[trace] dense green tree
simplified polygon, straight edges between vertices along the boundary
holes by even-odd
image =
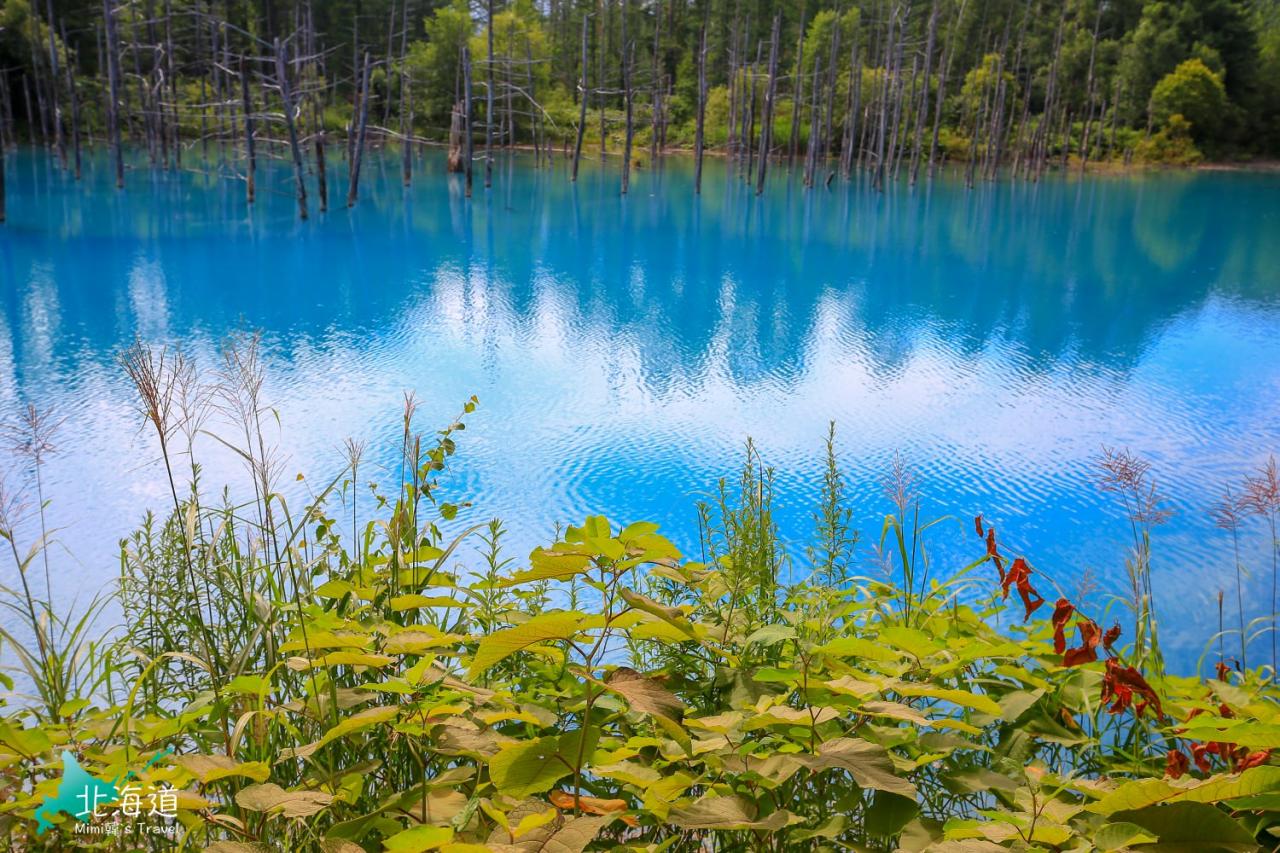
[[[1153,90],[1150,101],[1150,108],[1153,120],[1161,126],[1167,126],[1172,116],[1180,115],[1190,122],[1192,135],[1199,143],[1210,142],[1217,138],[1228,108],[1226,93],[1221,78],[1198,57],[1183,62],[1158,82]]]

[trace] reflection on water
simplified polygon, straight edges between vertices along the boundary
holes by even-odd
[[[1087,570],[1098,585],[1095,606],[1123,587],[1124,522],[1094,486],[1093,459],[1104,442],[1145,454],[1180,513],[1157,535],[1155,569],[1167,639],[1176,660],[1189,667],[1217,623],[1217,590],[1235,576],[1205,510],[1223,486],[1280,449],[1280,179],[1273,175],[1163,174],[985,185],[971,192],[951,180],[879,194],[859,185],[807,192],[781,172],[761,199],[713,164],[698,200],[683,161],[635,176],[631,196],[618,197],[616,175],[594,166],[573,186],[561,161],[551,171],[505,162],[491,190],[468,202],[432,151],[410,190],[400,187],[396,157],[374,161],[357,206],[296,223],[286,169],[263,175],[257,208],[246,213],[239,181],[213,175],[132,173],[126,192],[113,192],[101,161],[76,188],[30,154],[10,162],[10,221],[0,235],[0,406],[51,405],[67,418],[46,481],[66,552],[63,597],[112,577],[112,543],[167,494],[112,356],[135,336],[176,343],[209,367],[229,330],[260,327],[270,346],[268,393],[280,413],[288,473],[334,471],[346,436],[368,439],[390,468],[402,391],[418,392],[424,428],[443,423],[472,392],[483,404],[465,436],[454,486],[482,514],[506,517],[521,550],[590,509],[620,520],[653,519],[686,544],[696,531],[691,503],[736,465],[749,434],[778,471],[779,518],[788,537],[805,536],[818,487],[821,438],[831,419],[862,523],[868,572],[884,502],[877,483],[897,451],[919,471],[929,511],[965,518],[982,511],[1070,591]],[[973,556],[962,524],[936,542],[935,559],[958,567]],[[236,481],[236,464],[209,441],[205,484]],[[1270,588],[1259,565],[1250,599],[1261,614]]]

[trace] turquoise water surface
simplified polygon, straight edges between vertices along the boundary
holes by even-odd
[[[239,328],[264,331],[268,398],[278,413],[282,485],[295,490],[301,470],[318,480],[339,469],[347,436],[370,442],[369,478],[393,479],[403,392],[417,392],[421,428],[445,426],[471,393],[480,397],[449,488],[475,505],[458,520],[503,516],[519,553],[591,511],[622,522],[648,518],[691,549],[697,532],[694,502],[739,465],[749,435],[777,474],[778,523],[792,541],[808,534],[821,476],[823,436],[831,419],[862,535],[861,570],[879,572],[874,548],[888,504],[880,486],[896,452],[915,470],[926,514],[957,517],[934,535],[935,574],[963,565],[979,554],[969,518],[983,511],[1007,543],[1079,597],[1100,608],[1126,585],[1123,563],[1130,530],[1113,496],[1099,493],[1095,461],[1104,443],[1145,456],[1176,514],[1155,535],[1154,575],[1166,651],[1189,670],[1217,627],[1220,588],[1234,625],[1235,576],[1228,538],[1207,515],[1214,500],[1280,449],[1280,175],[1235,173],[1168,173],[984,184],[970,191],[950,177],[881,194],[855,182],[807,192],[780,167],[762,198],[711,162],[698,199],[685,160],[633,173],[631,195],[620,197],[615,167],[590,163],[575,187],[562,160],[538,170],[524,157],[499,163],[492,188],[468,201],[434,150],[421,159],[411,188],[400,185],[398,156],[372,159],[358,204],[298,222],[285,168],[260,172],[258,205],[246,208],[242,185],[211,153],[210,174],[131,171],[125,191],[115,191],[104,159],[91,160],[80,185],[56,171],[42,152],[9,155],[8,223],[0,228],[0,415],[33,401],[65,418],[42,481],[57,534],[55,599],[69,601],[107,583],[119,569],[115,542],[168,497],[167,484],[114,356],[135,337],[179,346],[212,371],[222,339]],[[1247,618],[1271,612],[1270,543],[1254,523],[1245,534]],[[244,482],[234,459],[210,439],[203,450],[206,488]],[[25,481],[20,459],[3,458],[11,484]]]

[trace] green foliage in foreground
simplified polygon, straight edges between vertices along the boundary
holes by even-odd
[[[149,522],[124,545],[118,598],[130,628],[120,641],[91,643],[82,626],[45,618],[38,648],[19,647],[40,701],[0,716],[0,829],[10,850],[65,846],[72,818],[39,836],[32,815],[57,788],[63,749],[97,778],[116,779],[166,748],[178,753],[140,772],[142,783],[178,787],[180,837],[186,849],[371,851],[794,850],[1252,850],[1272,847],[1280,820],[1280,773],[1268,751],[1280,745],[1277,691],[1260,674],[1221,667],[1213,680],[1158,675],[1158,654],[1128,650],[1061,599],[1052,618],[1021,626],[1001,595],[1014,588],[1036,614],[1039,577],[1025,560],[1006,561],[989,530],[973,564],[939,579],[924,546],[939,528],[918,522],[920,506],[900,476],[895,511],[882,520],[878,579],[853,574],[854,539],[834,458],[830,459],[813,544],[804,554],[784,555],[771,523],[770,473],[752,462],[703,514],[703,555],[690,562],[648,522],[620,526],[593,516],[521,561],[504,556],[499,522],[444,533],[459,510],[438,494],[461,422],[432,437],[416,435],[405,412],[403,482],[370,519],[329,511],[359,478],[360,448],[352,447],[350,470],[296,514],[279,497],[255,422],[262,412],[251,381],[226,397],[241,401],[250,429],[240,449],[264,496],[243,506],[208,506],[194,484],[163,523]],[[186,420],[167,408],[183,395],[155,394],[186,368],[134,354],[165,460],[181,459]],[[79,836],[75,843],[118,850],[172,841]],[[478,544],[482,559],[478,575],[459,568]]]

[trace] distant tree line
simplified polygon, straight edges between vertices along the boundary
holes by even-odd
[[[765,168],[782,157],[801,166],[809,183],[864,169],[877,177],[918,176],[945,161],[966,163],[970,180],[1006,169],[1033,176],[1052,166],[1135,159],[1167,162],[1276,156],[1280,149],[1280,0],[666,0],[58,0],[0,0],[0,142],[46,144],[71,168],[84,140],[143,144],[154,162],[174,166],[196,146],[236,144],[243,160],[290,150],[300,170],[338,139],[349,163],[368,141],[452,142],[454,163],[471,165],[463,147],[533,146],[540,154],[565,150],[621,153],[631,165],[673,148],[720,151],[763,187]]]

